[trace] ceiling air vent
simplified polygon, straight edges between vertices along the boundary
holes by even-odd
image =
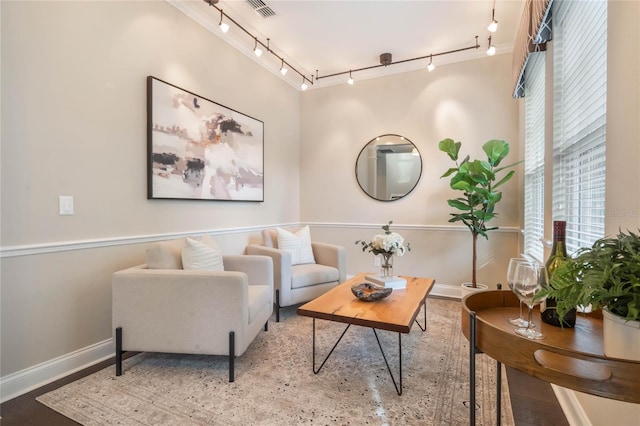
[[[254,9],[254,11],[264,18],[269,18],[267,17],[275,16],[275,13],[271,7],[267,5],[264,1],[260,0],[246,0],[249,5]]]

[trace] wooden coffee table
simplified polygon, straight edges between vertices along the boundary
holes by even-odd
[[[402,344],[401,335],[409,332],[415,321],[422,331],[426,331],[426,298],[435,283],[434,279],[401,276],[407,280],[406,289],[396,289],[387,297],[381,300],[373,302],[364,302],[357,299],[351,291],[351,286],[365,281],[364,276],[373,273],[362,273],[341,284],[319,297],[299,307],[297,311],[299,315],[313,317],[313,345],[312,354],[314,375],[319,373],[351,325],[355,325],[372,328],[373,332],[398,395],[402,395]],[[347,323],[346,327],[337,341],[320,366],[316,370],[316,353],[315,322],[316,318],[336,322]],[[399,366],[399,384],[397,384],[377,334],[376,329],[398,332]],[[416,320],[421,307],[424,311],[424,327]]]

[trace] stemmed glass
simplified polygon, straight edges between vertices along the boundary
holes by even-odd
[[[526,303],[528,307],[528,325],[524,328],[517,328],[514,332],[529,339],[542,339],[546,336],[537,331],[532,323],[532,311],[534,306],[540,302],[540,300],[534,300],[535,295],[541,288],[540,275],[538,265],[531,263],[523,263],[517,264],[515,271],[515,278],[513,290],[520,300]]]
[[[524,263],[530,263],[535,265],[531,260],[523,257],[518,258],[511,258],[509,262],[507,273],[507,283],[510,289],[515,292],[514,287],[514,283],[516,279],[515,273],[517,265]],[[528,323],[523,317],[522,307],[523,303],[520,299],[519,306],[519,316],[516,318],[509,318],[508,322],[518,327],[527,327]]]

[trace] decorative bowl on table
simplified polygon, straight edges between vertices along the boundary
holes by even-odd
[[[381,286],[376,284],[367,282],[352,285],[351,290],[352,292],[359,300],[368,302],[375,301],[382,299],[388,296],[392,293],[393,288]]]

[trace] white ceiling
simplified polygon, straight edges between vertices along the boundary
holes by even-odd
[[[322,76],[380,64],[380,54],[390,52],[394,62],[474,46],[476,34],[481,48],[434,57],[433,61],[436,66],[486,56],[489,33],[486,28],[491,19],[494,0],[262,0],[275,12],[275,16],[264,18],[258,14],[246,0],[220,0],[216,5],[266,45],[268,37],[271,49],[309,79],[314,75],[312,88],[345,83],[348,76],[343,76],[315,79],[316,71]],[[252,38],[226,19],[232,28],[225,35],[217,28],[221,13],[202,0],[166,0],[171,4],[214,33],[295,87],[299,87],[303,78],[291,70],[284,78],[279,74],[280,62],[275,56],[265,53],[258,59],[252,53],[255,42]],[[498,31],[492,35],[492,43],[497,49],[497,54],[511,52],[525,0],[495,0],[495,17],[499,24]],[[352,74],[355,80],[426,68],[429,58]]]

